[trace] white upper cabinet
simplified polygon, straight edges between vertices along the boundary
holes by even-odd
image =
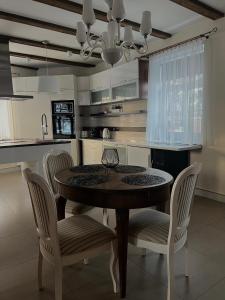
[[[92,91],[96,91],[105,90],[110,88],[110,74],[109,70],[105,70],[107,71],[100,72],[90,76],[90,90]]]
[[[14,92],[38,92],[39,78],[38,76],[35,76],[31,77],[14,77],[13,80],[13,84]],[[54,76],[58,79],[59,88],[61,92],[66,91],[74,91],[74,75],[62,75],[58,76]]]
[[[111,69],[111,83],[112,87],[123,85],[127,83],[133,82],[139,79],[139,65],[138,60],[134,60],[132,61],[121,65]]]
[[[66,90],[74,90],[74,75],[59,75],[61,76],[57,76],[59,81],[60,89],[61,91]]]
[[[14,93],[21,92],[25,92],[26,90],[26,82],[25,77],[13,77],[13,89]]]
[[[38,92],[38,77],[36,76],[32,76],[34,77],[14,77],[13,80],[13,87],[14,93],[19,92]]]
[[[82,77],[77,77],[77,87],[78,91],[89,91],[90,89],[90,77],[88,76],[80,76]]]
[[[26,91],[29,92],[38,92],[39,80],[40,79],[36,76],[32,77],[27,77],[26,80]]]
[[[90,91],[78,91],[77,96],[78,100],[78,104],[81,106],[90,105],[91,93]]]

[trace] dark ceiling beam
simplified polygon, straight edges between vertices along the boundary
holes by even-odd
[[[5,37],[11,42],[13,43],[40,48],[44,48],[45,50],[46,46],[40,41],[37,41],[23,38],[12,36],[3,36]],[[70,48],[72,47],[67,47],[50,43],[48,43],[47,48],[48,49],[63,52],[71,51],[74,54],[80,55],[80,49]],[[101,57],[102,56],[98,53],[92,53],[92,57],[94,57],[100,59]]]
[[[40,68],[28,66],[16,64],[11,64],[10,63],[11,67],[15,67],[27,69],[34,70],[36,71]]]
[[[216,20],[220,18],[224,17],[224,13],[202,2],[197,0],[169,0],[171,1],[197,13],[204,16],[209,18],[213,20]]]
[[[71,35],[75,36],[76,34],[76,29],[59,25],[54,23],[50,23],[48,22],[35,19],[22,16],[15,14],[10,13],[2,11],[0,11],[0,19],[4,19],[5,20],[23,24],[41,28],[53,31]]]
[[[96,66],[93,64],[89,64],[78,62],[66,60],[64,60],[53,58],[47,57],[47,61],[50,62],[54,63],[67,65],[74,66],[89,68],[94,67]],[[44,61],[46,61],[46,57],[37,55],[28,54],[24,53],[14,52],[10,51],[10,56],[22,58],[29,58],[33,60]]]
[[[80,4],[73,1],[67,0],[33,0],[33,1],[52,6],[58,8],[68,11],[78,14],[82,15],[83,6]],[[157,37],[162,39],[166,39],[172,36],[170,35],[172,34],[153,28],[152,32],[152,36]],[[104,22],[108,22],[107,18],[107,14],[105,12],[98,10],[95,9],[94,11],[97,19]],[[127,25],[131,25],[135,31],[139,31],[140,27],[140,24],[132,21],[130,20],[125,19],[122,24],[123,26]]]

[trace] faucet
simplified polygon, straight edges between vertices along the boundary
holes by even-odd
[[[47,117],[45,113],[43,113],[41,117],[41,121],[42,133],[42,137],[44,141],[46,135],[48,135],[48,128]]]

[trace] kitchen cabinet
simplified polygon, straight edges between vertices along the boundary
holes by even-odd
[[[175,179],[181,171],[190,165],[190,152],[189,150],[179,151],[166,150],[158,149],[151,149],[152,168],[156,168],[165,171],[171,174],[174,178]]]
[[[13,84],[14,92],[38,92],[39,78],[38,76],[35,76],[31,77],[14,77],[13,80]],[[58,76],[53,76],[55,77],[59,80],[58,81],[60,92],[74,91],[74,75],[62,75]]]
[[[13,80],[13,87],[14,93],[21,92],[38,92],[38,81],[39,77],[35,76],[33,77],[14,77]]]
[[[88,76],[80,76],[82,77],[77,77],[77,90],[80,91],[89,91],[90,89],[90,77]]]
[[[132,82],[137,80],[139,77],[139,65],[138,60],[133,60],[133,61],[126,63],[116,67],[108,71],[111,71],[111,83],[112,87],[120,85],[127,84],[128,82]]]
[[[110,78],[111,70],[107,70],[105,71],[104,71],[94,74],[90,76],[90,90],[93,91],[98,91],[103,90],[110,89]]]
[[[112,101],[120,101],[125,99],[127,100],[131,99],[135,99],[139,98],[139,89],[138,80],[133,81],[135,82],[129,83],[128,83],[118,86],[112,88]]]
[[[137,59],[130,62],[114,68],[112,71],[111,79],[112,89],[112,101],[118,101],[132,99],[148,99],[148,70],[149,62],[145,60]]]
[[[86,165],[93,164],[101,164],[101,160],[103,151],[103,146],[101,141],[91,140],[82,140],[82,160],[83,164],[88,164]]]
[[[74,75],[62,75],[58,76],[55,76],[58,78],[60,87],[60,91],[69,90],[74,90]]]
[[[78,104],[81,106],[90,105],[91,101],[91,92],[89,91],[79,91],[77,92]]]
[[[21,92],[25,92],[26,90],[26,82],[24,77],[13,77],[13,87],[14,93]]]
[[[146,168],[151,167],[151,151],[149,148],[145,148],[133,146],[129,146],[127,147],[128,165],[130,165],[141,166]]]
[[[95,91],[91,91],[91,104],[97,104],[110,102],[111,98],[110,100],[110,90],[108,89],[104,89],[106,90]]]
[[[81,77],[77,77],[77,93],[78,103],[80,106],[85,105],[90,105],[91,101],[90,81],[90,77],[88,76],[83,76]]]

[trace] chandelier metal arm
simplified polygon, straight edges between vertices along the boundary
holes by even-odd
[[[125,17],[125,10],[123,0],[105,0],[109,8],[108,15],[108,30],[102,33],[101,36],[94,39],[91,33],[91,27],[96,21],[95,14],[92,3],[92,0],[83,0],[83,16],[82,14],[83,22],[77,22],[77,39],[81,46],[81,55],[85,60],[88,59],[96,48],[100,48],[102,53],[102,59],[108,64],[112,66],[121,60],[124,55],[127,60],[130,55],[130,50],[134,50],[141,55],[146,54],[148,50],[148,46],[147,37],[151,34],[152,30],[151,21],[151,11],[144,11],[142,15],[142,20],[140,28],[140,34],[144,37],[145,43],[140,50],[135,44],[132,32],[132,26],[125,26],[124,33],[124,42],[121,43],[121,23]],[[86,48],[85,43],[87,46]]]

